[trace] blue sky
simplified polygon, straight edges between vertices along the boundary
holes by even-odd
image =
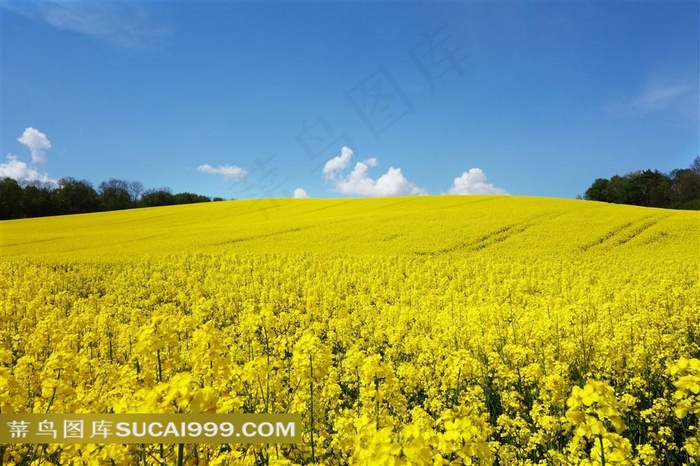
[[[19,2],[2,0],[0,12],[2,83],[0,135],[1,174],[17,177],[53,180],[68,176],[97,183],[112,178],[141,181],[148,188],[162,187],[227,198],[291,197],[295,194],[313,197],[503,193],[571,198],[584,192],[594,179],[649,168],[665,171],[688,166],[700,151],[699,110],[700,14],[698,2],[597,2],[311,3],[63,2]]]

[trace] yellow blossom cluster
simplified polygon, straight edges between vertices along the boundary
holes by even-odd
[[[675,415],[681,420],[691,415],[695,420],[687,425],[688,433],[687,438],[684,444],[684,448],[692,460],[696,462],[700,462],[700,431],[697,424],[698,418],[700,418],[700,359],[695,358],[688,360],[682,356],[677,362],[668,369],[670,373],[675,379],[674,384],[677,389],[673,396],[676,401]]]
[[[697,236],[697,217],[651,209],[621,208],[612,228],[599,216],[600,203],[482,199],[396,199],[339,206],[339,201],[295,204],[281,215],[279,235],[263,232],[275,221],[238,216],[257,225],[257,239],[199,251],[175,247],[180,234],[190,246],[208,234],[198,227],[143,229],[140,248],[127,258],[128,243],[98,247],[76,234],[73,259],[65,242],[54,256],[49,241],[31,235],[37,250],[3,243],[11,253],[0,261],[0,413],[301,413],[301,444],[150,445],[92,444],[0,445],[1,464],[201,464],[574,465],[638,465],[695,464],[700,460],[700,327]],[[377,243],[365,243],[368,206],[374,206],[390,220],[376,227]],[[137,229],[145,212],[110,217]],[[330,226],[311,222],[305,211],[319,209]],[[438,214],[421,223],[419,206],[431,206]],[[169,252],[158,252],[158,235],[167,236]],[[327,249],[331,238],[344,246],[337,252]],[[12,232],[30,226],[6,222]],[[506,205],[495,213],[481,206]],[[220,242],[222,226],[210,237]],[[303,241],[297,228],[310,230]],[[444,212],[462,213],[454,220]]]

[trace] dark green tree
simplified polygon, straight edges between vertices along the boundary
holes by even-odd
[[[60,214],[60,210],[57,204],[56,193],[56,187],[53,183],[36,181],[23,182],[22,213],[22,217],[38,217],[56,215]]]
[[[683,204],[696,199],[700,199],[700,174],[693,169],[676,169],[671,172],[671,182],[674,201],[680,204]]]
[[[109,181],[101,183],[98,188],[99,194],[100,209],[109,211],[125,209],[134,207],[134,203],[131,195],[129,191],[129,183],[125,181],[116,179],[110,179]]]
[[[638,205],[652,207],[668,207],[673,199],[673,195],[671,183],[671,177],[656,170],[646,170],[641,172],[637,172],[632,178],[638,191],[638,203],[633,204]]]
[[[69,177],[59,180],[57,189],[55,195],[59,214],[72,214],[94,212],[98,210],[99,204],[98,194],[93,187],[88,181],[84,180],[79,181]]]
[[[186,204],[206,202],[210,202],[210,198],[206,196],[196,194],[187,192],[178,193],[173,196],[173,200],[175,204]]]
[[[16,219],[21,217],[23,191],[22,188],[16,180],[8,177],[0,178],[0,220],[12,219]]]
[[[605,178],[597,178],[584,194],[583,198],[587,200],[599,201],[606,202],[610,202],[607,198],[607,189],[609,184],[609,180]]]
[[[169,188],[162,188],[158,189],[149,190],[145,191],[141,197],[139,205],[143,207],[153,207],[171,205],[175,204],[174,203],[173,195]]]
[[[647,170],[631,172],[623,176],[616,175],[609,179],[597,178],[584,194],[584,199],[605,202],[652,207],[692,209],[700,209],[700,157],[696,157],[689,169],[676,169],[669,174],[665,174],[656,170]]]
[[[625,179],[621,176],[615,175],[609,181],[604,193],[604,195],[607,200],[606,202],[617,203],[625,203],[625,201],[631,197],[628,191],[627,183]]]

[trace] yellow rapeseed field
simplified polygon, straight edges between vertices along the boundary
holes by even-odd
[[[186,445],[179,455],[177,445],[15,444],[0,446],[1,464],[198,464],[275,464],[688,465],[700,463],[700,284],[700,218],[699,213],[612,205],[583,201],[504,196],[422,197],[411,198],[238,201],[0,222],[0,413],[301,413],[303,443],[288,445],[244,444]]]

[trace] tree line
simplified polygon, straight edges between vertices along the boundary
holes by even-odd
[[[685,169],[675,169],[667,174],[654,170],[635,171],[622,176],[616,175],[609,179],[603,178],[597,178],[584,194],[584,199],[611,203],[677,209],[700,210],[700,157],[696,157],[690,167]]]
[[[217,201],[222,201],[222,198],[210,198],[206,196],[185,192],[173,194],[169,188],[150,189],[146,190],[142,182],[113,179],[100,183],[96,190],[89,181],[75,179],[68,177],[60,179],[57,183],[34,181],[18,181],[8,177],[0,179],[0,220],[109,211],[141,207],[151,207]]]

